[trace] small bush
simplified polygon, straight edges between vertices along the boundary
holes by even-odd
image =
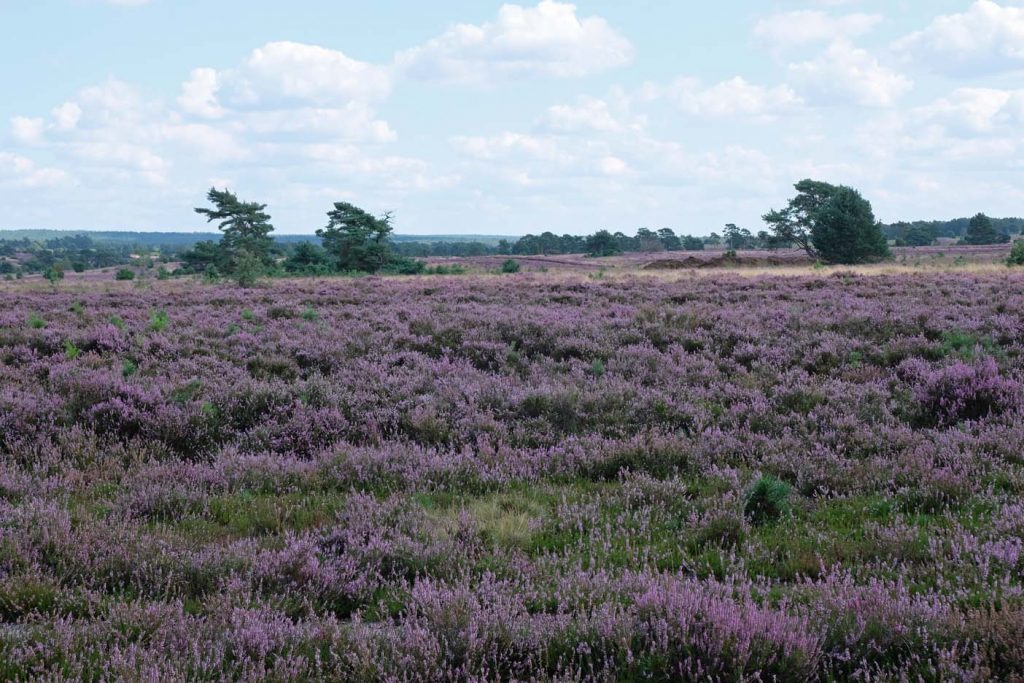
[[[750,489],[747,494],[744,506],[744,515],[753,524],[758,525],[777,521],[789,513],[790,509],[788,500],[790,492],[790,486],[784,482],[770,475],[764,475]]]
[[[69,360],[74,360],[78,358],[81,353],[81,349],[76,346],[73,341],[69,340],[64,341],[65,357]]]
[[[1007,266],[1024,266],[1024,239],[1015,241],[1007,261]]]
[[[501,272],[507,274],[511,274],[518,273],[521,268],[520,264],[517,260],[509,259],[504,261],[501,267]]]
[[[135,279],[135,275],[134,271],[128,268],[122,268],[117,271],[115,276],[115,280],[120,281],[130,281]]]
[[[160,332],[164,330],[169,323],[169,315],[162,309],[152,313],[150,318],[149,329],[155,332]]]
[[[34,313],[30,313],[28,316],[27,321],[28,326],[32,329],[41,329],[46,326],[46,322],[38,315]]]

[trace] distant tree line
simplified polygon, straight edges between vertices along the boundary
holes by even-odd
[[[77,234],[39,240],[25,237],[17,239],[0,239],[0,276],[10,280],[28,274],[42,273],[52,280],[62,279],[65,272],[83,272],[87,270],[132,264],[142,266],[149,265],[165,257],[161,251],[126,243],[116,244],[95,241],[88,235]]]
[[[997,241],[984,243],[1007,243],[1012,235],[1024,233],[1024,218],[989,218],[983,214],[979,214],[972,218],[961,218],[945,221],[916,221],[910,222],[902,221],[882,226],[887,239],[894,240],[899,246],[925,246],[933,244],[939,238],[959,239],[970,245],[971,239],[978,240],[979,235],[968,235],[972,222],[988,218],[995,235],[989,235],[980,239],[992,239]]]

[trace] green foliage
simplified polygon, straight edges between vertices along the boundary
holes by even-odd
[[[301,242],[295,246],[291,254],[284,262],[284,270],[289,273],[308,275],[323,275],[329,273],[331,269],[331,260],[324,248],[309,242]]]
[[[85,304],[81,301],[75,301],[70,305],[69,310],[74,313],[78,315],[83,315],[85,311]]]
[[[27,323],[31,329],[43,329],[46,325],[45,321],[36,313],[29,313],[27,320]]]
[[[502,263],[501,272],[507,274],[511,274],[518,273],[521,268],[519,261],[512,259],[508,259]]]
[[[247,322],[251,322],[255,320],[256,316],[254,312],[250,309],[244,309],[241,313],[241,318]]]
[[[163,331],[169,323],[169,315],[162,309],[153,312],[150,317],[149,328],[150,331],[159,332]]]
[[[591,367],[591,371],[594,376],[599,378],[604,376],[606,369],[604,363],[601,359],[597,359],[593,361]]]
[[[614,236],[608,230],[600,230],[587,238],[586,242],[587,254],[592,257],[604,257],[613,256],[622,252]]]
[[[270,250],[272,246],[272,239],[269,235],[273,230],[269,214],[265,213],[266,205],[253,202],[241,202],[235,194],[227,190],[219,191],[215,188],[210,188],[207,197],[209,202],[214,205],[214,209],[196,208],[194,212],[207,216],[207,222],[219,221],[218,228],[223,234],[219,247],[223,260],[234,268],[240,256],[246,254],[267,266],[270,262]]]
[[[803,249],[813,258],[830,263],[858,263],[883,258],[889,254],[888,246],[880,225],[875,220],[870,203],[852,188],[811,180],[804,180],[795,184],[797,194],[782,211],[772,210],[763,217],[773,233],[772,239],[777,246],[786,243],[794,244]]]
[[[45,270],[43,274],[44,278],[52,284],[55,284],[59,281],[64,279],[65,275],[64,270],[58,266],[51,266]]]
[[[125,359],[122,363],[122,375],[124,378],[128,378],[136,374],[138,369],[137,364],[133,360],[129,359]]]
[[[165,266],[160,266],[157,270],[157,279],[162,281],[167,280],[171,278],[171,274]]]
[[[108,322],[120,330],[125,330],[125,321],[120,316],[114,315],[109,318]]]
[[[853,264],[883,258],[889,255],[887,243],[879,225],[875,219],[870,203],[852,188],[840,186],[814,215],[812,230],[813,245],[820,258],[829,263]]]
[[[687,236],[682,239],[682,249],[686,251],[702,251],[706,248],[703,240],[697,237]]]
[[[69,360],[76,360],[81,354],[81,349],[76,346],[72,340],[64,340],[65,357]]]
[[[309,322],[313,322],[319,319],[319,315],[317,311],[311,307],[308,307],[302,312],[301,317],[302,319]]]
[[[258,282],[259,278],[266,274],[266,270],[263,261],[253,253],[248,251],[244,251],[239,254],[235,260],[233,272],[233,278],[238,286],[244,288],[249,288],[255,286]]]
[[[1009,241],[1009,237],[997,231],[991,219],[983,213],[979,213],[970,220],[963,242],[967,244],[974,245],[1000,244]]]
[[[812,230],[818,212],[822,209],[838,188],[828,183],[806,179],[794,184],[798,194],[790,201],[785,209],[779,211],[773,210],[763,216],[763,220],[768,224],[769,228],[779,242],[793,244],[806,251],[813,259],[818,256],[812,241]]]
[[[215,264],[211,263],[207,264],[203,272],[203,277],[204,281],[211,284],[217,282],[221,277],[221,273]]]
[[[390,213],[377,217],[347,202],[337,202],[327,215],[329,220],[327,226],[316,233],[321,239],[325,250],[335,260],[337,269],[344,271],[378,272],[388,264],[391,258],[391,252],[389,239],[393,229]]]
[[[427,269],[426,263],[420,259],[400,258],[395,258],[384,268],[384,272],[397,275],[414,275],[423,274]]]
[[[756,481],[747,493],[744,508],[744,515],[753,525],[761,525],[779,520],[790,512],[789,500],[790,490],[789,485],[770,475],[765,475]]]
[[[1024,266],[1024,240],[1018,240],[1014,243],[1007,261],[1007,266]]]
[[[118,281],[130,281],[135,279],[135,273],[132,269],[128,268],[121,268],[116,272],[115,279]]]

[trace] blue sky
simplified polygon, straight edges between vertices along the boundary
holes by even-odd
[[[948,218],[983,211],[997,215],[1024,215],[1024,2],[1013,0],[697,2],[481,2],[200,0],[0,0],[0,227],[205,230],[192,211],[212,184],[267,203],[280,233],[313,232],[333,201],[347,200],[376,212],[394,209],[399,233],[527,233],[671,227],[680,233],[706,234],[731,221],[757,231],[762,212],[785,203],[794,181],[807,177],[854,185],[872,201],[879,219]]]

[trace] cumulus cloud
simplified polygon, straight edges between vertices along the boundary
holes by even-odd
[[[982,165],[987,170],[1011,171],[1020,169],[1019,160],[1024,152],[1024,90],[1004,90],[989,88],[960,88],[925,105],[900,112],[892,112],[865,125],[860,133],[865,145],[879,157],[892,158],[899,155],[905,159],[909,154],[923,166],[948,171],[952,165]]]
[[[651,99],[665,98],[672,102],[683,112],[689,115],[713,118],[730,117],[746,117],[769,120],[780,114],[798,109],[804,102],[789,85],[767,87],[751,83],[739,76],[713,85],[705,85],[698,78],[684,77],[676,80],[667,86],[647,85],[644,89],[644,97]]]
[[[840,16],[834,16],[819,10],[802,10],[798,11],[778,13],[759,19],[755,24],[753,32],[756,37],[775,47],[788,47],[833,41],[842,38],[852,38],[868,33],[882,21],[882,15],[857,13]]]
[[[601,17],[578,17],[575,5],[548,0],[543,0],[533,8],[507,4],[500,8],[497,20],[480,25],[459,24],[421,46],[400,52],[396,58],[396,65],[407,76],[428,80],[483,84],[506,79],[537,77],[569,78],[585,76],[627,64],[632,60],[633,48],[630,42],[616,31]]]
[[[957,14],[938,16],[927,28],[904,37],[895,43],[895,49],[910,58],[936,71],[964,75],[975,73],[1024,70],[1024,7],[1004,6],[990,0],[976,0],[967,11]]]
[[[595,132],[621,132],[642,130],[646,124],[646,117],[632,114],[624,98],[618,97],[616,103],[611,103],[607,100],[583,96],[575,104],[562,104],[549,107],[542,123],[544,127],[555,131],[588,133]]]
[[[54,187],[68,184],[72,182],[71,176],[64,171],[56,168],[39,167],[34,161],[22,156],[0,151],[0,185],[12,185],[16,187],[33,188]]]
[[[823,103],[850,102],[864,106],[879,107],[891,106],[913,88],[913,80],[882,65],[877,58],[867,51],[844,41],[837,41],[818,57],[808,61],[790,64],[788,68],[789,76],[803,94]]]

